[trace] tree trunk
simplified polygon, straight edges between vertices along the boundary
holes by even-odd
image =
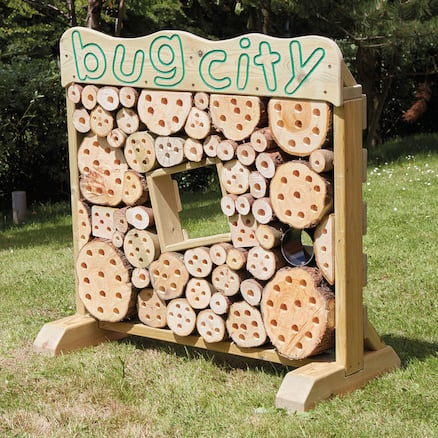
[[[86,27],[96,30],[99,30],[101,13],[103,1],[101,0],[88,0],[88,4],[86,20]]]

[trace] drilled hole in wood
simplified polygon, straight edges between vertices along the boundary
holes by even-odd
[[[85,293],[85,297],[87,300],[91,300],[92,297],[91,296],[88,292],[86,295]]]
[[[285,211],[285,215],[289,217],[293,216],[292,215],[292,211],[288,209]]]
[[[97,310],[99,313],[103,313],[103,308],[102,307],[98,307]]]
[[[275,327],[279,326],[278,325],[278,324],[277,320],[273,319],[270,321],[270,324]]]
[[[296,120],[295,122],[295,126],[300,129],[302,128],[302,121],[300,120]]]
[[[83,282],[84,280],[84,283],[90,284],[90,279],[88,277],[84,277]]]
[[[309,299],[309,303],[313,305],[316,304],[316,300],[315,297],[310,297]]]
[[[283,128],[284,126],[284,121],[280,119],[280,120],[277,121],[277,125],[279,128]]]
[[[300,211],[301,212],[298,212],[297,216],[302,219],[306,216],[305,215],[304,212]]]
[[[311,208],[312,211],[317,212],[318,210],[318,206],[314,204],[312,204],[310,208]]]
[[[283,302],[280,306],[280,309],[284,311],[287,311],[287,305],[284,303]]]
[[[272,300],[267,300],[266,305],[269,307],[273,307],[274,305],[274,304]]]
[[[99,290],[99,295],[102,297],[106,297],[106,295],[105,291],[101,290],[100,292]]]
[[[280,334],[278,337],[278,341],[281,343],[284,343],[285,342],[285,338],[284,335]]]
[[[295,300],[294,303],[295,306],[299,308],[300,308],[302,304],[300,300]]]
[[[320,110],[318,108],[314,108],[312,112],[314,114],[312,115],[319,116],[320,116]]]
[[[99,270],[98,275],[99,277],[104,278],[105,277],[104,272],[100,271]]]

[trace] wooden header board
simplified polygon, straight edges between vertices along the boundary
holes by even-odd
[[[260,34],[249,34],[224,41],[210,41],[182,31],[162,31],[145,37],[128,39],[110,37],[89,29],[76,27],[65,32],[60,42],[62,82],[63,86],[73,82],[113,85],[128,85],[141,88],[214,92],[266,96],[302,98],[327,101],[339,107],[343,102],[343,86],[341,78],[342,55],[336,43],[324,37],[308,36],[289,39],[275,38]]]

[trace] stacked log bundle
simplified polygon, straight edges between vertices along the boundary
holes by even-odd
[[[335,270],[334,269],[333,160],[330,105],[320,102],[201,93],[150,90],[122,87],[70,84],[67,95],[75,105],[71,120],[80,141],[77,156],[81,198],[76,207],[78,246],[80,250],[76,263],[79,295],[90,314],[100,320],[115,322],[136,316],[141,323],[157,329],[172,330],[176,336],[200,335],[207,344],[229,340],[242,348],[258,347],[268,343],[286,358],[301,359],[333,347]],[[185,162],[201,163],[204,159],[217,161],[223,196],[218,201],[230,227],[230,242],[204,244],[184,250],[166,251],[161,241],[155,215],[160,213],[149,196],[148,175],[158,168],[171,169]],[[282,236],[291,228],[305,231],[314,238],[315,258],[310,266],[289,266],[282,252]]]

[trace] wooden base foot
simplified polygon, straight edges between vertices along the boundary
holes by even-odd
[[[33,344],[34,348],[37,352],[44,353],[53,356],[70,351],[91,346],[97,345],[108,340],[116,340],[127,336],[126,334],[107,331],[99,328],[98,323],[95,319],[88,315],[82,315],[76,314],[56,321],[50,322],[44,325],[38,334]]]
[[[386,346],[378,351],[365,352],[364,357],[364,368],[356,373],[346,376],[344,367],[334,362],[315,362],[305,365],[300,368],[288,373],[282,383],[276,397],[276,407],[286,409],[290,412],[299,411],[307,411],[313,408],[317,402],[324,400],[335,394],[339,394],[355,390],[374,378],[391,370],[400,367],[400,359],[390,346]]]

